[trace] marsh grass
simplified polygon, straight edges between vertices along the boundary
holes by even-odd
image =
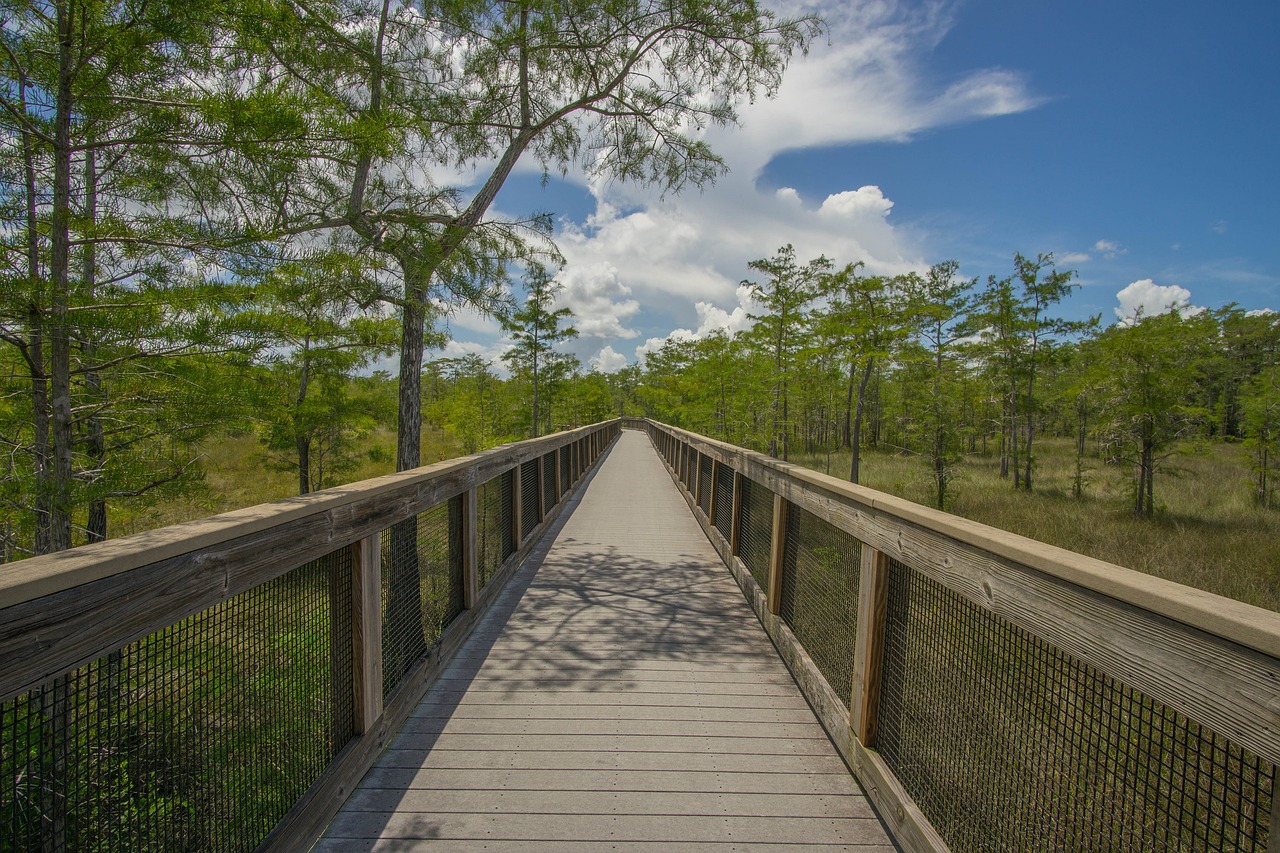
[[[1156,476],[1157,514],[1151,519],[1137,517],[1131,510],[1130,466],[1088,458],[1083,497],[1071,496],[1075,469],[1073,444],[1064,440],[1045,440],[1039,444],[1033,494],[1014,492],[1011,481],[1001,478],[996,457],[969,456],[956,466],[952,483],[954,500],[948,512],[1116,564],[1272,610],[1280,610],[1280,512],[1260,508],[1251,500],[1246,452],[1237,445],[1184,446]],[[932,494],[931,472],[921,457],[872,451],[863,455],[862,484],[929,506]],[[847,477],[849,453],[832,454],[829,474]],[[794,461],[818,470],[827,470],[827,455],[795,456]]]
[[[203,481],[187,495],[144,506],[111,506],[109,536],[114,538],[297,495],[297,475],[274,463],[270,455],[255,434],[218,436],[205,442],[200,448]],[[344,484],[394,472],[395,436],[393,429],[380,428],[362,439],[358,464],[340,478]],[[421,453],[424,465],[461,455],[461,446],[451,434],[435,430],[423,432]]]

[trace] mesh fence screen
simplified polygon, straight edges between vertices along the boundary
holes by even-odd
[[[252,851],[352,736],[350,554],[344,549],[239,595],[0,705],[0,850],[65,851]]]
[[[1152,699],[1121,684],[959,596],[938,583],[892,561],[877,745],[882,756],[954,851],[1071,850],[1266,851],[1275,768]]]
[[[772,535],[773,509],[774,494],[765,487],[744,477],[741,481],[742,496],[740,509],[738,554],[748,568],[759,587],[767,594]]]
[[[797,506],[788,508],[780,613],[836,694],[847,706],[850,702],[855,645],[861,546],[853,537]]]
[[[730,538],[732,522],[734,471],[728,465],[721,465],[716,469],[715,484],[715,518],[711,521],[727,542]]]
[[[539,468],[538,460],[534,459],[524,463],[520,466],[521,488],[521,526],[522,536],[528,536],[540,522],[538,476]]]
[[[483,588],[504,562],[515,550],[512,533],[514,504],[513,493],[513,472],[506,472],[489,480],[477,488],[477,571],[479,587]],[[522,482],[522,501],[527,496]]]
[[[557,501],[556,492],[556,477],[555,456],[554,452],[543,455],[541,464],[543,475],[543,501],[545,510],[549,513]]]
[[[570,478],[570,466],[569,461],[570,447],[566,446],[559,449],[559,462],[561,474],[561,487],[564,492],[568,492],[572,485]]]
[[[709,516],[710,512],[711,497],[713,489],[712,479],[714,464],[712,457],[701,455],[699,459],[698,478],[698,483],[700,491],[699,498],[699,505],[703,512]]]
[[[438,641],[445,628],[463,609],[461,538],[461,498],[438,504],[382,533],[383,694],[388,696],[415,663]]]

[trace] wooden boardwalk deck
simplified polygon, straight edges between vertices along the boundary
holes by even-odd
[[[799,845],[831,850],[887,851],[895,849],[883,826],[851,777],[644,435],[625,430],[587,486],[587,493],[516,576],[314,849],[320,851],[491,850],[514,851],[617,850],[795,850]]]

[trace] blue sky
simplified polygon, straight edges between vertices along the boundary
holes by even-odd
[[[496,204],[507,215],[550,210],[557,218],[557,242],[569,262],[559,274],[582,337],[571,347],[584,362],[610,371],[635,360],[669,336],[698,336],[718,327],[742,329],[751,306],[738,283],[750,273],[745,263],[792,241],[803,259],[825,253],[840,263],[862,259],[872,272],[894,273],[954,258],[966,276],[1009,275],[1013,253],[1055,252],[1060,266],[1077,270],[1081,287],[1061,309],[1070,318],[1101,314],[1106,323],[1142,304],[1149,312],[1172,302],[1213,308],[1235,301],[1247,309],[1280,308],[1280,273],[1274,251],[1280,242],[1280,3],[1270,0],[1136,2],[1132,0],[959,0],[952,2],[807,3],[827,19],[831,35],[791,67],[777,99],[742,107],[740,127],[707,134],[733,171],[711,188],[664,199],[643,187],[589,184],[576,176],[543,184],[533,169],[515,174]],[[505,346],[492,321],[465,315],[453,318],[450,354],[468,350],[496,356]]]

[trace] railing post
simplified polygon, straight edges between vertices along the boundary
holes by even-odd
[[[701,476],[702,465],[701,464],[701,454],[694,455],[694,462],[692,471],[694,480],[692,492],[693,492],[695,506],[700,507],[703,487],[703,479]]]
[[[889,578],[889,556],[864,543],[861,547],[862,555],[861,559],[855,655],[850,713],[850,724],[854,734],[864,746],[871,747],[875,745],[878,707],[880,691]]]
[[[538,514],[539,524],[545,519],[549,508],[546,504],[545,494],[546,478],[545,474],[547,454],[537,456],[537,496]]]
[[[733,484],[731,518],[729,539],[730,555],[735,555],[739,554],[740,526],[740,518],[742,502],[742,491],[743,475],[735,469],[733,477]]]
[[[555,474],[555,497],[557,505],[562,499],[565,485],[562,481],[562,460],[563,446],[554,450],[555,456],[554,472]]]
[[[783,568],[785,553],[785,542],[789,504],[782,496],[774,494],[773,518],[768,583],[768,603],[770,612],[776,615],[780,612],[783,584]]]
[[[511,472],[512,492],[512,533],[513,545],[515,549],[519,548],[527,531],[523,531],[522,468],[518,463]]]
[[[477,489],[474,487],[461,494],[462,506],[462,558],[464,607],[468,609],[475,607],[479,595],[478,567]]]
[[[356,734],[363,734],[369,731],[383,713],[381,594],[381,553],[379,532],[375,532],[369,536],[351,544],[352,586],[352,606],[353,726]]]
[[[709,486],[711,490],[708,508],[708,522],[711,527],[715,527],[715,521],[717,505],[717,490],[718,474],[721,463],[717,460],[713,459],[712,467]]]

